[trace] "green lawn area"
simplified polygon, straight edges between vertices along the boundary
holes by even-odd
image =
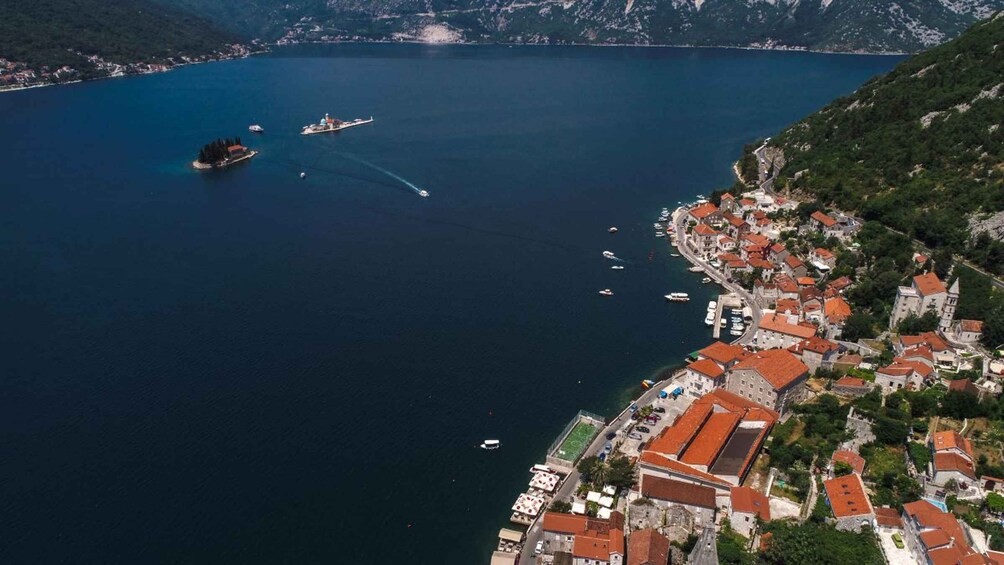
[[[886,473],[891,472],[897,474],[905,474],[906,472],[903,449],[890,447],[877,447],[866,458],[865,478],[876,480],[880,480]]]
[[[575,462],[597,434],[599,430],[595,427],[585,422],[580,421],[574,427],[559,447],[555,455],[564,460],[571,462]]]

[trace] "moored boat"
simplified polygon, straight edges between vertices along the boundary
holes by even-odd
[[[263,133],[264,131],[263,127],[258,124],[254,124],[249,126],[249,131],[255,133]]]
[[[689,301],[689,296],[687,293],[677,292],[673,292],[663,296],[668,300],[674,302],[685,302]]]
[[[609,251],[603,251],[602,254],[604,258],[611,259],[615,258],[615,256],[613,252]]]
[[[496,439],[486,439],[480,446],[481,449],[490,450],[498,449],[500,446],[500,441]]]
[[[604,289],[600,291],[597,293],[603,296],[612,296],[614,293],[609,289]]]
[[[614,226],[610,226],[612,227],[608,228],[608,232],[614,234],[612,233],[617,233],[618,229],[618,228]]]

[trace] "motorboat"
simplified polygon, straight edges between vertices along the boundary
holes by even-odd
[[[743,335],[744,332],[740,330],[733,329],[729,331],[730,335],[738,337]]]
[[[429,197],[429,192],[423,189],[420,189],[418,193],[421,197],[425,198]]]
[[[624,268],[624,266],[619,265],[618,265],[611,266],[611,269],[614,270],[623,270]]]
[[[713,326],[715,317],[713,312],[709,312],[706,317],[705,320],[705,324],[708,326]]]
[[[610,259],[614,259],[615,257],[614,253],[610,251],[603,251],[602,254],[604,258]]]
[[[500,448],[500,441],[496,439],[487,439],[482,442],[479,448],[487,450],[494,450]]]
[[[254,124],[249,126],[249,131],[255,133],[263,133],[264,131],[263,127],[258,124]]]
[[[600,291],[597,293],[603,296],[612,296],[614,293],[609,289],[604,289]]]
[[[716,301],[709,301],[709,302],[707,306],[707,311],[714,311],[717,307],[718,305]]]
[[[727,321],[725,318],[721,318],[719,326],[721,328],[726,328],[727,326]]]
[[[306,177],[307,176],[305,172],[301,172],[299,175],[300,180],[301,179],[305,179]]]
[[[696,265],[691,267],[687,270],[690,272],[697,273],[704,272],[704,269],[701,267]]]
[[[671,253],[670,256],[673,257],[680,257],[680,254],[676,253]]]
[[[609,228],[608,227],[608,232],[612,234],[615,233],[617,233],[618,229],[617,227],[613,226]]]
[[[655,381],[647,379],[642,381],[641,382],[643,388],[648,389],[655,385]]]
[[[665,233],[663,232],[656,232],[655,235],[655,237],[663,238],[665,237]]]
[[[705,277],[703,278],[702,279],[702,283],[706,284],[712,282],[712,279],[709,277]]]
[[[687,293],[677,292],[673,292],[663,296],[668,300],[674,302],[685,302],[689,301],[689,296]]]

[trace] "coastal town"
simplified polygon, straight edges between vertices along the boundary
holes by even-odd
[[[636,565],[750,563],[758,552],[774,563],[800,562],[793,554],[798,536],[808,536],[842,554],[832,562],[911,564],[1004,564],[1004,478],[1000,443],[1004,432],[985,416],[1002,389],[1004,361],[980,344],[983,321],[959,318],[956,311],[966,290],[949,265],[947,276],[939,277],[926,251],[917,247],[878,335],[862,337],[851,297],[865,271],[846,267],[847,259],[861,253],[864,222],[837,210],[806,210],[805,204],[773,192],[772,163],[758,150],[760,174],[742,194],[723,193],[680,207],[655,228],[692,267],[725,290],[709,307],[707,321],[717,339],[689,355],[684,365],[645,382],[643,394],[611,420],[581,411],[556,438],[542,463],[531,468],[528,492],[520,494],[490,560],[493,565]],[[718,338],[728,319],[724,305],[732,309],[733,342]]]

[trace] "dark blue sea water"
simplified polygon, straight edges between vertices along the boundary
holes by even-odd
[[[0,94],[2,371],[0,375],[0,563],[483,563],[531,466],[579,408],[612,415],[645,378],[710,340],[702,321],[711,288],[703,287],[650,228],[660,208],[731,183],[730,165],[744,143],[773,132],[894,65],[896,58],[691,49],[444,47],[399,44],[283,49],[270,56],[184,68],[167,74]],[[199,174],[187,168],[201,143],[236,134],[262,155],[229,171]],[[298,136],[298,130],[328,112],[343,118],[375,116],[376,123],[334,135]],[[359,158],[431,191],[426,200]],[[661,297],[670,290],[691,292],[693,302],[669,306]],[[611,271],[600,251],[611,250],[626,260],[624,271]],[[488,436],[502,439],[503,449],[489,454],[473,447]],[[261,137],[246,132],[250,122],[267,128]],[[606,300],[595,294],[607,286],[617,294]]]

